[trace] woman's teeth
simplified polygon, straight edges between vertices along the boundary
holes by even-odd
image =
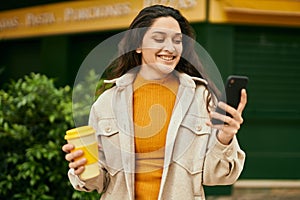
[[[163,55],[159,56],[161,59],[168,61],[170,61],[174,59],[174,56],[170,56]]]

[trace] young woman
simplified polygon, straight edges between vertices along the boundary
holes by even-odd
[[[82,159],[74,162],[75,158],[82,156],[82,151],[69,152],[75,147],[69,143],[63,146],[70,169],[68,174],[71,182],[75,189],[86,191],[96,190],[102,194],[101,199],[123,200],[128,199],[150,200],[159,199],[189,199],[205,199],[202,185],[221,185],[235,183],[243,168],[245,155],[238,145],[236,135],[243,121],[242,112],[246,104],[246,90],[242,91],[240,104],[237,110],[219,101],[218,106],[230,113],[230,117],[213,112],[214,101],[218,95],[214,85],[206,75],[191,42],[194,37],[191,27],[187,21],[178,10],[160,5],[156,5],[143,9],[133,21],[124,37],[119,46],[121,55],[110,67],[107,71],[111,73],[111,81],[115,86],[105,91],[93,105],[90,115],[90,124],[96,131],[99,144],[99,155],[100,175],[89,180],[80,180],[79,176],[84,170],[86,159]],[[211,117],[224,121],[227,125],[213,125],[210,121]]]

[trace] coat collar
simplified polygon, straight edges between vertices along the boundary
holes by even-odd
[[[110,80],[104,80],[104,83],[114,83],[119,87],[125,87],[129,85],[133,84],[134,81],[137,74],[139,70],[139,68],[134,68],[125,74],[118,78],[117,78]],[[181,85],[187,87],[195,88],[196,86],[195,81],[201,82],[202,83],[206,85],[209,83],[204,79],[197,77],[193,77],[188,75],[184,73],[181,73],[175,70],[173,72],[179,79]]]

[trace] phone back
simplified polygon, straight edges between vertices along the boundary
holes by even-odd
[[[243,76],[232,75],[228,77],[225,90],[226,90],[226,100],[227,104],[235,108],[237,108],[240,101],[241,93],[241,91],[244,87],[245,89],[248,82],[248,77],[244,76]]]

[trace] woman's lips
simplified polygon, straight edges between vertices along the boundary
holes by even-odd
[[[157,56],[163,60],[167,61],[171,61],[175,59],[175,56],[171,55],[159,55]]]

